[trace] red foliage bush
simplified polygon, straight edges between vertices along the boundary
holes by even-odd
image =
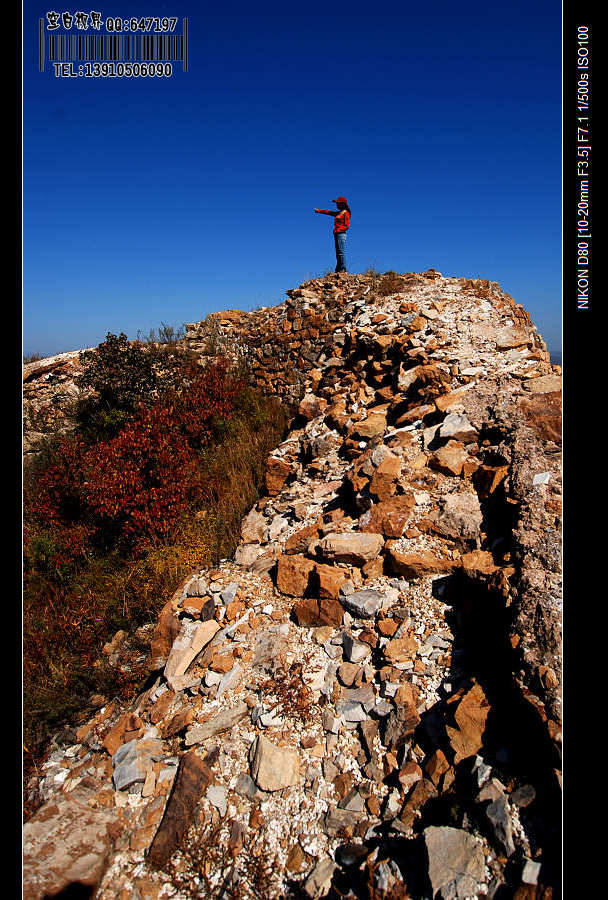
[[[244,391],[245,384],[227,373],[227,364],[219,362],[192,376],[183,388],[150,407],[141,405],[135,417],[113,438],[90,446],[77,436],[63,440],[49,465],[39,478],[33,496],[26,496],[26,560],[32,561],[31,547],[37,526],[53,530],[52,548],[47,548],[47,571],[69,565],[85,555],[95,545],[107,547],[126,545],[132,548],[139,540],[163,538],[171,530],[187,505],[203,497],[205,486],[200,463],[200,451],[221,439]]]

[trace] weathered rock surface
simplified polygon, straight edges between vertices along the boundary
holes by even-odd
[[[484,880],[484,856],[482,848],[471,835],[461,829],[431,826],[424,830],[424,838],[429,860],[429,875],[434,897],[439,895],[446,900],[458,899],[463,900],[478,895],[478,884]]]
[[[45,897],[56,895],[75,883],[94,889],[100,881],[113,849],[107,826],[116,819],[115,810],[91,808],[88,802],[95,792],[83,786],[45,806],[26,823],[23,830],[24,855],[23,870],[24,900],[41,900]]]
[[[276,791],[298,783],[300,776],[300,765],[299,754],[295,751],[278,748],[262,735],[259,735],[252,747],[251,754],[251,776],[262,791]]]

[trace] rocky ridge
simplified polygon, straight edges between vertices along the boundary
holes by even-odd
[[[46,802],[25,826],[24,897],[54,896],[72,885],[90,885],[95,897],[398,897],[559,896],[560,643],[561,379],[526,312],[492,282],[444,277],[432,270],[391,279],[370,275],[333,275],[301,285],[284,304],[250,313],[222,312],[188,328],[184,343],[203,359],[221,350],[242,358],[257,384],[298,406],[286,438],[267,460],[266,495],[246,516],[234,558],[193,574],[176,591],[150,632],[150,684],[129,709],[110,701],[47,758],[43,776],[30,785]],[[53,373],[69,394],[78,357],[30,364],[26,378],[33,410]],[[103,652],[118,664],[129,643],[119,635]]]

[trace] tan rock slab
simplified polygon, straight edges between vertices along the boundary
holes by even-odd
[[[251,775],[260,790],[269,791],[276,791],[297,784],[301,778],[299,753],[295,750],[291,750],[277,747],[262,735],[258,735],[250,750],[250,767]]]
[[[429,463],[430,467],[447,475],[454,476],[458,476],[461,474],[468,455],[461,442],[454,440],[449,440],[447,444],[434,452],[430,458]]]
[[[376,469],[370,483],[369,488],[370,493],[373,498],[379,501],[386,500],[395,493],[397,487],[396,483],[401,473],[403,463],[400,457],[393,454],[385,457]]]
[[[386,660],[389,665],[406,662],[415,658],[418,647],[418,641],[414,635],[405,635],[404,637],[392,639],[384,648],[384,655]]]
[[[181,630],[172,647],[165,667],[164,674],[170,686],[175,689],[180,689],[177,679],[185,674],[190,665],[198,654],[211,640],[219,629],[219,625],[214,619],[202,623],[194,622],[183,622]]]
[[[415,579],[430,574],[448,573],[458,567],[459,563],[453,560],[444,559],[436,556],[432,552],[407,553],[387,545],[387,564],[395,574],[399,574],[408,579]]]
[[[340,567],[316,563],[312,578],[312,588],[315,594],[322,598],[338,599],[340,595],[340,589],[349,576],[348,571]]]
[[[410,494],[400,494],[400,495],[374,504],[370,510],[361,517],[366,520],[360,529],[364,532],[369,532],[383,535],[387,538],[398,538],[402,536],[410,519],[414,505],[414,497]]]
[[[527,380],[523,382],[523,388],[528,391],[534,394],[540,394],[554,392],[561,392],[562,384],[562,380],[560,376],[556,375],[547,375]]]
[[[371,413],[365,420],[355,423],[350,432],[350,436],[354,438],[369,439],[380,436],[385,432],[387,425],[387,418],[386,414],[378,413]]]
[[[280,458],[269,456],[266,465],[265,480],[266,488],[270,496],[276,496],[282,489],[291,473],[291,466],[290,462]]]
[[[113,847],[107,828],[116,820],[116,809],[92,808],[88,802],[94,794],[90,790],[78,786],[68,795],[60,795],[40,808],[23,827],[22,900],[42,900],[46,897],[52,897],[76,884],[94,891],[101,879],[111,857]]]
[[[486,551],[476,550],[462,555],[461,560],[461,565],[464,572],[471,577],[479,575],[491,575],[500,568],[494,564],[492,554]]]
[[[379,555],[384,545],[384,539],[381,534],[363,533],[351,532],[353,533],[343,533],[331,534],[322,539],[318,543],[319,552],[323,557],[336,562],[349,563],[356,566],[361,566],[375,558]]]
[[[236,725],[249,716],[249,707],[246,702],[239,702],[233,707],[223,711],[207,721],[199,725],[195,725],[187,732],[185,740],[186,746],[191,746],[202,742],[207,739],[229,731]]]

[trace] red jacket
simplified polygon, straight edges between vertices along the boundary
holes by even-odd
[[[335,220],[333,232],[335,234],[346,232],[349,228],[351,215],[348,210],[335,210],[317,209],[316,212],[329,215],[334,216]]]

